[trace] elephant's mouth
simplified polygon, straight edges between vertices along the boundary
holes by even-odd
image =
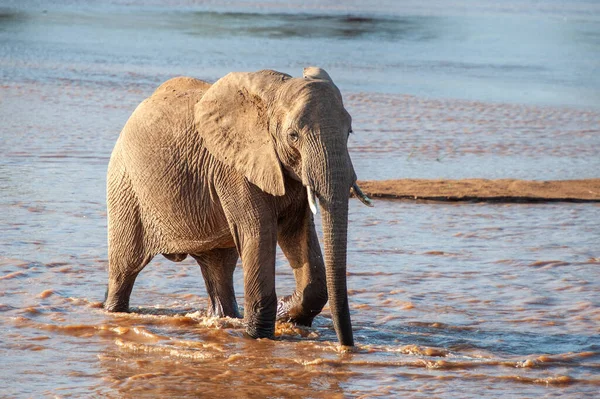
[[[373,207],[373,204],[371,200],[368,196],[364,194],[356,182],[354,182],[352,186],[350,191],[353,192],[356,197],[366,206]],[[313,214],[317,214],[318,209],[317,204],[317,194],[311,186],[310,184],[306,186],[309,206]]]

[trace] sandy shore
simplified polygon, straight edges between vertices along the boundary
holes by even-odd
[[[513,202],[556,202],[560,201],[575,202],[600,202],[600,179],[565,180],[555,181],[535,181],[508,179],[489,180],[483,179],[439,180],[421,179],[400,179],[396,180],[368,181],[359,181],[359,185],[366,194],[374,198],[407,199],[416,200]]]

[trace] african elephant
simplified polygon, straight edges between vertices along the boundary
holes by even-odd
[[[347,148],[348,136],[351,130],[351,118],[343,105],[341,95],[327,74],[297,78],[276,71],[264,70],[253,73],[230,73],[212,85],[194,78],[178,77],[164,83],[134,111],[118,138],[109,163],[107,181],[109,280],[104,308],[110,311],[127,311],[131,292],[137,275],[155,255],[162,254],[172,261],[182,261],[189,253],[199,264],[209,293],[209,310],[213,315],[239,317],[233,286],[233,272],[240,254],[244,271],[246,333],[253,337],[272,337],[276,317],[308,326],[329,300],[336,332],[341,345],[354,345],[346,287],[346,258],[349,190],[353,188],[363,201],[369,201],[356,185],[356,177]],[[277,303],[275,288],[275,255],[277,243],[291,264],[296,281],[295,292]],[[319,199],[323,223],[325,255],[323,259],[314,225],[315,197]]]

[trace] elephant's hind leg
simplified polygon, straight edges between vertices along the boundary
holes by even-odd
[[[202,274],[205,281],[209,302],[208,314],[217,317],[224,317],[241,318],[235,296],[233,281],[233,274],[239,257],[236,248],[228,248],[224,249],[214,249],[194,256],[201,268]]]
[[[135,281],[137,274],[121,274],[109,271],[109,281],[104,307],[107,311],[114,312],[127,312],[129,309],[129,303],[130,297]]]
[[[109,280],[104,307],[107,311],[116,312],[127,312],[129,309],[130,296],[136,279],[138,274],[151,260],[153,256],[145,256],[135,253],[128,253],[122,254],[122,251],[116,251],[119,253],[109,255]]]
[[[128,312],[130,297],[137,275],[150,261],[154,255],[148,253],[144,244],[145,240],[143,226],[141,221],[137,202],[128,185],[124,175],[117,184],[111,185],[109,180],[107,203],[108,207],[108,222],[109,228],[108,235],[109,279],[104,306],[106,310],[113,312]]]
[[[132,290],[137,276],[141,271],[150,261],[152,257],[145,254],[137,248],[135,244],[127,245],[126,241],[123,243],[109,243],[109,277],[108,288],[104,305],[105,309],[112,312],[127,312],[129,309],[129,303]]]

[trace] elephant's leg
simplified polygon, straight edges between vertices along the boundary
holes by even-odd
[[[288,259],[293,269],[297,287],[292,295],[282,298],[278,304],[277,319],[288,321],[303,325],[310,326],[315,316],[320,313],[328,299],[327,292],[325,267],[311,213],[307,206],[298,215],[280,222],[278,232],[278,241],[281,248]]]
[[[228,248],[224,249],[216,249],[193,256],[200,266],[205,283],[209,299],[209,303],[208,314],[216,317],[224,317],[241,318],[235,296],[233,281],[233,274],[239,257],[236,248]]]
[[[277,306],[277,297],[275,289],[275,268],[276,234],[269,232],[265,232],[258,236],[244,236],[240,238],[241,255],[244,272],[245,299],[244,312],[247,333],[254,338],[269,338],[273,336],[275,325]]]
[[[130,248],[125,248],[121,245],[109,245],[109,278],[108,287],[104,304],[105,309],[112,312],[127,312],[129,308],[129,303],[130,297],[136,278],[139,273],[150,261],[152,257],[138,253]]]
[[[128,312],[130,297],[137,275],[150,261],[153,257],[144,254],[140,249],[140,245],[125,242],[118,242],[124,235],[109,238],[109,278],[108,287],[104,304],[105,309],[112,312]]]
[[[146,250],[144,243],[144,233],[137,202],[129,188],[126,176],[122,176],[118,184],[109,184],[113,181],[109,179],[107,203],[108,207],[108,222],[109,228],[108,235],[109,279],[104,306],[106,310],[114,312],[128,312],[130,296],[137,276],[153,257]]]
[[[104,307],[107,311],[114,312],[127,312],[129,309],[129,303],[130,297],[135,281],[137,274],[122,274],[113,270],[109,270],[109,282],[105,300]]]
[[[227,180],[217,181],[216,187],[229,226],[230,232],[242,262],[244,275],[244,317],[247,335],[256,338],[270,338],[274,335],[277,307],[277,297],[275,289],[275,260],[277,241],[277,217],[272,195],[266,194],[255,185],[251,184],[242,176],[233,172],[229,171]]]

